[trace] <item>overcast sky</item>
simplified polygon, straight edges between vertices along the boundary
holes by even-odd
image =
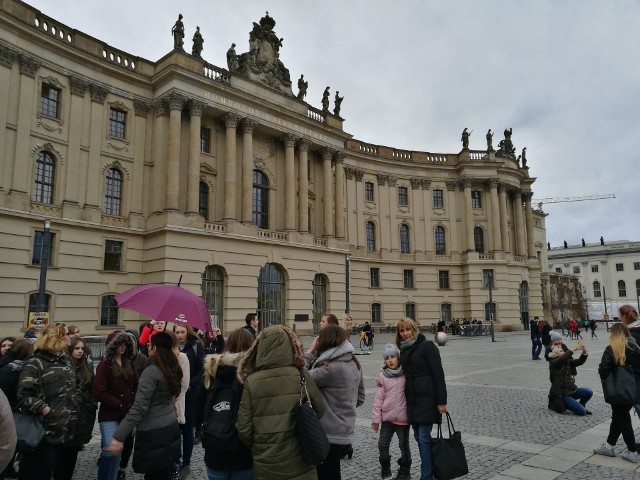
[[[191,50],[191,38],[198,25],[204,38],[203,59],[226,69],[226,52],[233,41],[239,54],[247,51],[252,22],[258,22],[267,9],[277,23],[274,30],[284,41],[279,55],[294,81],[303,73],[310,86],[305,100],[318,109],[324,88],[331,85],[331,100],[337,88],[345,98],[341,106],[345,130],[361,141],[404,149],[453,154],[461,149],[460,132],[466,127],[472,130],[470,149],[486,149],[485,132],[492,128],[496,146],[505,128],[513,127],[513,142],[519,153],[526,146],[530,175],[538,178],[533,186],[535,198],[616,194],[616,199],[546,205],[548,239],[554,247],[566,240],[571,244],[598,242],[601,235],[607,240],[640,240],[640,201],[638,175],[640,144],[640,5],[637,0],[501,0],[394,1],[372,0],[276,1],[110,0],[27,0],[31,5],[57,20],[135,56],[155,62],[174,47],[170,31],[179,13],[184,14],[186,49]]]

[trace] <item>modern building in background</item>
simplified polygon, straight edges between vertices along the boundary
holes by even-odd
[[[566,276],[571,275],[576,277],[581,285],[582,293],[587,306],[584,314],[596,319],[605,319],[605,312],[612,319],[618,317],[618,307],[629,303],[640,309],[639,301],[640,289],[640,242],[627,240],[613,241],[606,241],[602,238],[602,242],[551,248],[547,253],[549,265],[549,272]]]
[[[51,320],[79,325],[84,334],[137,326],[144,317],[118,309],[113,296],[134,286],[149,283],[178,284],[204,297],[214,322],[227,331],[243,324],[245,313],[258,310],[262,327],[282,322],[305,334],[315,330],[322,312],[351,313],[354,323],[386,324],[408,315],[424,325],[468,316],[486,320],[492,310],[498,325],[527,326],[529,317],[542,314],[541,269],[546,263],[544,213],[531,210],[532,178],[525,163],[515,157],[510,128],[494,150],[490,137],[482,151],[464,147],[458,154],[411,151],[360,142],[344,131],[340,100],[326,93],[319,109],[307,102],[303,78],[294,93],[289,70],[283,64],[274,20],[267,15],[254,24],[247,53],[228,52],[226,69],[202,60],[199,50],[179,43],[156,63],[136,56],[69,27],[16,0],[0,3],[0,321],[0,335],[13,334],[26,328],[29,312],[37,310],[42,245],[47,245],[46,306]],[[43,242],[44,219],[50,219],[50,242]]]

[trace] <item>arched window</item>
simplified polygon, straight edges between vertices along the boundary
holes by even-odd
[[[366,248],[367,252],[376,252],[376,230],[374,222],[367,222],[366,227]]]
[[[114,167],[108,170],[106,177],[105,190],[105,197],[104,210],[105,214],[117,216],[121,215],[122,187],[122,175],[120,171]]]
[[[32,200],[36,202],[49,204],[53,204],[53,194],[55,178],[55,158],[48,152],[38,152],[36,160],[36,167],[34,188]]]
[[[262,329],[272,325],[280,324],[284,324],[285,316],[285,282],[284,275],[280,268],[276,265],[269,263],[261,268],[258,279],[258,288],[257,311],[260,322],[260,328]]]
[[[372,303],[371,306],[371,323],[381,323],[382,319],[381,314],[381,304],[379,303]]]
[[[602,295],[600,282],[596,280],[596,281],[593,282],[593,294],[594,298],[600,298]]]
[[[443,226],[437,226],[435,230],[435,253],[438,255],[442,255],[446,254],[445,230]]]
[[[109,326],[118,325],[118,306],[114,295],[104,295],[101,301],[101,305],[100,326]]]
[[[618,292],[620,297],[626,297],[626,285],[625,281],[621,280],[619,281],[618,282]]]
[[[253,223],[262,229],[269,229],[269,184],[267,176],[258,170],[253,170],[253,198],[252,207]]]
[[[211,318],[212,326],[216,326],[222,329],[223,325],[223,309],[224,287],[224,273],[221,267],[215,265],[211,265],[206,267],[202,277],[202,296],[208,309]]]
[[[400,236],[400,252],[406,254],[410,253],[410,243],[409,230],[409,226],[405,224],[401,224],[399,232]]]
[[[206,182],[201,181],[199,184],[199,213],[207,222],[208,218],[208,213],[209,207],[208,209],[209,197],[209,190],[208,186]]]
[[[475,251],[479,253],[484,253],[484,233],[482,228],[480,227],[474,227],[474,239]]]

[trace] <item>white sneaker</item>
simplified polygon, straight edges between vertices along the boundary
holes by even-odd
[[[615,457],[616,455],[614,449],[609,447],[606,443],[593,450],[594,453],[597,454],[611,457]]]
[[[623,459],[633,463],[639,463],[640,461],[640,454],[637,452],[631,452],[627,451],[627,452],[622,454],[621,456]]]

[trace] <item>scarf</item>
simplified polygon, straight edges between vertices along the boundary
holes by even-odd
[[[417,335],[412,338],[408,340],[402,340],[401,343],[401,350],[403,350],[410,347],[414,345],[417,340],[418,336]]]
[[[335,347],[330,348],[321,353],[314,363],[312,368],[320,365],[320,363],[325,363],[341,356],[348,353],[352,353],[353,355],[354,350],[353,346],[347,339],[343,343]]]
[[[385,366],[382,370],[383,375],[386,377],[390,378],[399,376],[403,374],[403,370],[401,365],[396,369],[391,369]]]

